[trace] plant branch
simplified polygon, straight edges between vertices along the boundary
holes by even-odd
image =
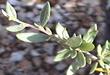
[[[17,22],[22,24],[22,23],[26,25],[26,27],[30,27],[34,29],[44,33],[45,34],[49,35],[49,36],[51,35],[47,32],[46,31],[45,29],[40,29],[32,25],[21,21],[17,19],[18,20],[14,20]]]
[[[92,54],[88,52],[86,52],[85,55],[89,57],[94,61],[97,61],[99,59],[97,57]]]

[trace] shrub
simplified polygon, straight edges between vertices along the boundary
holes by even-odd
[[[42,11],[41,10],[40,20],[40,24],[34,23],[34,25],[31,25],[27,23],[20,21],[17,17],[17,15],[15,10],[7,1],[6,7],[6,11],[2,10],[2,12],[10,21],[14,21],[19,23],[19,25],[10,26],[6,28],[8,31],[13,32],[17,32],[16,35],[16,37],[20,40],[24,41],[25,42],[30,42],[28,43],[36,42],[34,43],[42,42],[50,40],[53,40],[60,44],[62,47],[63,45],[63,50],[59,51],[55,57],[54,61],[56,62],[61,61],[66,59],[70,59],[74,60],[74,62],[70,64],[70,65],[67,71],[67,75],[74,75],[78,69],[85,67],[88,63],[88,65],[92,65],[90,70],[90,74],[95,73],[93,72],[98,71],[101,75],[105,74],[109,75],[110,69],[109,71],[110,65],[110,44],[107,40],[105,44],[106,45],[101,46],[100,43],[98,46],[94,46],[93,42],[98,32],[96,24],[91,25],[91,27],[83,36],[79,34],[79,35],[74,34],[72,37],[70,37],[65,27],[64,27],[59,23],[57,24],[55,30],[56,28],[56,34],[52,33],[51,29],[47,26],[47,22],[48,22],[50,16],[51,8],[49,2],[46,3]],[[38,31],[37,33],[31,32],[23,33],[19,31],[21,31],[27,27],[29,27],[34,29]],[[97,54],[96,56],[90,53],[90,52],[94,50],[94,49],[97,50]]]

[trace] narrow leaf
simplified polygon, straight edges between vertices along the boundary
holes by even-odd
[[[99,61],[98,61],[101,67],[104,68],[105,68],[105,64],[101,58]]]
[[[102,56],[106,55],[106,54],[110,53],[110,44],[107,40],[102,51]]]
[[[18,32],[24,29],[26,26],[22,24],[18,25],[15,25],[7,27],[6,29],[11,32]]]
[[[47,23],[50,17],[50,14],[51,10],[49,2],[48,1],[41,12],[40,19],[41,25],[45,26]]]
[[[110,56],[108,56],[103,59],[103,60],[106,64],[110,64]]]
[[[107,73],[107,70],[104,68],[96,68],[95,72],[96,71],[99,72],[103,72]]]
[[[54,61],[59,62],[57,61],[61,61],[69,57],[69,50],[65,49],[60,51],[59,51],[54,60]]]
[[[56,32],[61,39],[64,39],[62,38],[67,39],[69,38],[69,35],[66,29],[67,28],[64,28],[59,22],[56,26]]]
[[[99,74],[100,75],[104,75],[101,71]]]
[[[84,40],[89,43],[92,43],[94,40],[97,34],[98,30],[97,29],[97,25],[95,24],[96,25],[92,25],[90,29],[88,31],[83,37],[83,41]]]
[[[101,45],[98,45],[97,48],[97,53],[99,58],[101,58],[102,54],[102,49]]]
[[[74,59],[77,55],[77,51],[76,50],[72,50],[71,53],[71,58]]]
[[[77,62],[75,62],[71,64],[68,69],[66,75],[75,75],[76,72],[80,67]]]
[[[52,32],[50,28],[48,27],[45,28],[45,29],[48,34],[51,35],[52,35]]]
[[[95,64],[94,62],[90,71],[90,74],[92,74],[96,69],[98,65],[98,62],[95,62]]]
[[[64,39],[68,39],[69,37],[69,35],[65,27],[62,33],[63,35],[63,36]]]
[[[8,2],[7,1],[6,7],[6,11],[9,17],[9,20],[13,20],[17,19],[17,15],[15,10],[12,5]]]
[[[73,71],[71,70],[73,70],[72,65],[70,65],[67,71],[66,75],[73,75]]]
[[[91,58],[87,57],[86,58],[86,62],[89,64],[91,64],[92,60]]]
[[[47,40],[48,38],[48,36],[41,33],[35,33],[29,32],[31,33],[18,33],[16,36],[17,38],[25,42],[31,42],[29,43],[36,42],[43,42]]]
[[[73,47],[77,47],[81,45],[82,41],[82,39],[78,36],[70,38],[69,38],[66,43],[68,46]]]
[[[7,15],[6,11],[2,10],[3,15],[7,17],[8,17],[8,13]]]
[[[70,65],[67,71],[66,75],[75,75],[75,73],[79,68],[79,66],[75,63],[74,63]]]
[[[96,47],[91,43],[90,43],[83,41],[80,47],[81,50],[84,51],[91,51]]]
[[[86,64],[86,59],[83,53],[82,52],[78,52],[76,58],[76,60],[80,67],[84,67]]]

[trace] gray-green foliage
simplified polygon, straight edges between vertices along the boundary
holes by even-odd
[[[40,17],[40,24],[44,26],[46,25],[50,17],[50,13],[51,9],[50,11],[50,6],[49,2],[47,2],[42,11]]]
[[[97,51],[97,55],[95,56],[89,52],[92,51],[96,48],[95,47],[93,43],[93,42],[98,32],[96,24],[92,25],[91,27],[83,36],[74,34],[71,38],[68,33],[68,32],[64,26],[62,26],[59,22],[56,26],[56,34],[54,33],[52,33],[51,29],[47,26],[47,22],[48,22],[50,16],[51,8],[49,2],[46,3],[41,13],[40,18],[40,25],[36,23],[34,24],[36,25],[31,25],[27,23],[20,21],[17,17],[16,11],[15,10],[10,3],[7,2],[6,7],[6,11],[2,10],[2,13],[10,20],[18,22],[18,25],[15,25],[7,27],[6,29],[11,32],[16,32],[16,37],[20,40],[31,43],[36,42],[42,42],[50,40],[53,40],[59,43],[63,48],[60,52],[59,50],[54,60],[58,62],[66,59],[70,59],[74,60],[70,65],[67,71],[67,75],[74,75],[77,70],[84,67],[88,64],[88,65],[92,65],[91,67],[90,74],[95,72],[98,66],[102,69],[106,70],[107,74],[108,74],[110,67],[110,44],[107,40],[104,46],[98,45],[96,49]],[[27,32],[29,33],[23,32],[24,33],[20,32],[27,27],[29,27],[34,29],[38,32]],[[100,74],[102,74],[102,71],[101,70],[98,72],[101,72]]]

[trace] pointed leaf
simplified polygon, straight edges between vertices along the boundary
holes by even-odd
[[[50,28],[49,27],[45,27],[46,33],[47,31],[49,35],[52,35],[52,32]]]
[[[102,55],[102,49],[101,45],[98,45],[97,48],[97,53],[99,57],[100,59]]]
[[[69,35],[65,27],[62,33],[63,35],[63,36],[64,39],[68,39],[69,37]]]
[[[54,61],[58,62],[56,61],[61,61],[69,57],[69,53],[70,54],[68,49],[64,49],[64,50],[59,51],[54,60]]]
[[[103,59],[103,60],[106,64],[110,64],[110,56],[108,56]]]
[[[104,75],[101,71],[99,74],[100,75]]]
[[[92,26],[88,31],[83,37],[83,41],[84,40],[89,43],[92,43],[94,40],[97,34],[98,30],[97,29],[97,25],[95,24],[96,25],[92,25]]]
[[[80,68],[79,64],[76,62],[75,62],[71,64],[68,69],[66,74],[69,75],[75,75],[76,71]]]
[[[91,64],[92,60],[91,58],[87,57],[86,58],[86,62],[89,64]]]
[[[76,34],[74,32],[73,37],[76,37]]]
[[[86,64],[86,59],[83,53],[82,52],[78,52],[76,58],[76,60],[80,67],[84,67]]]
[[[6,11],[2,10],[3,15],[7,17],[8,17],[8,13],[7,15]]]
[[[46,25],[50,17],[50,14],[51,10],[49,2],[47,2],[42,11],[40,17],[40,21],[41,23],[40,24],[44,26]]]
[[[98,61],[101,67],[104,68],[105,68],[105,64],[101,58],[99,61]]]
[[[72,50],[71,53],[71,58],[74,59],[77,55],[77,51],[76,50]]]
[[[67,71],[66,75],[73,75],[73,71],[71,70],[73,70],[72,65],[70,65]]]
[[[91,71],[90,69],[90,73],[91,75],[94,71],[95,72],[96,69],[98,65],[98,62],[95,62],[92,66]]]
[[[66,75],[75,75],[75,73],[79,68],[79,67],[76,63],[72,63],[74,64],[70,65],[67,71]]]
[[[68,46],[73,47],[77,47],[81,45],[82,41],[82,39],[78,36],[70,38],[69,38],[66,43]]]
[[[31,33],[18,33],[16,36],[17,38],[25,42],[31,42],[29,43],[36,42],[43,42],[47,40],[48,38],[48,36],[41,33],[35,33],[29,32]]]
[[[61,39],[64,39],[62,38],[67,39],[69,38],[69,35],[66,29],[67,28],[64,28],[59,22],[56,27],[56,32]]]
[[[7,27],[6,29],[11,32],[18,32],[24,29],[26,26],[22,24],[18,25],[15,25]]]
[[[85,51],[92,51],[95,47],[92,43],[88,43],[84,41],[83,41],[80,47],[80,50]]]
[[[8,2],[7,1],[6,7],[6,11],[9,17],[9,20],[13,20],[17,19],[17,15],[15,10],[12,5]]]
[[[103,56],[107,55],[110,51],[110,45],[108,41],[107,40],[104,46],[104,48],[102,52],[102,56]]]

